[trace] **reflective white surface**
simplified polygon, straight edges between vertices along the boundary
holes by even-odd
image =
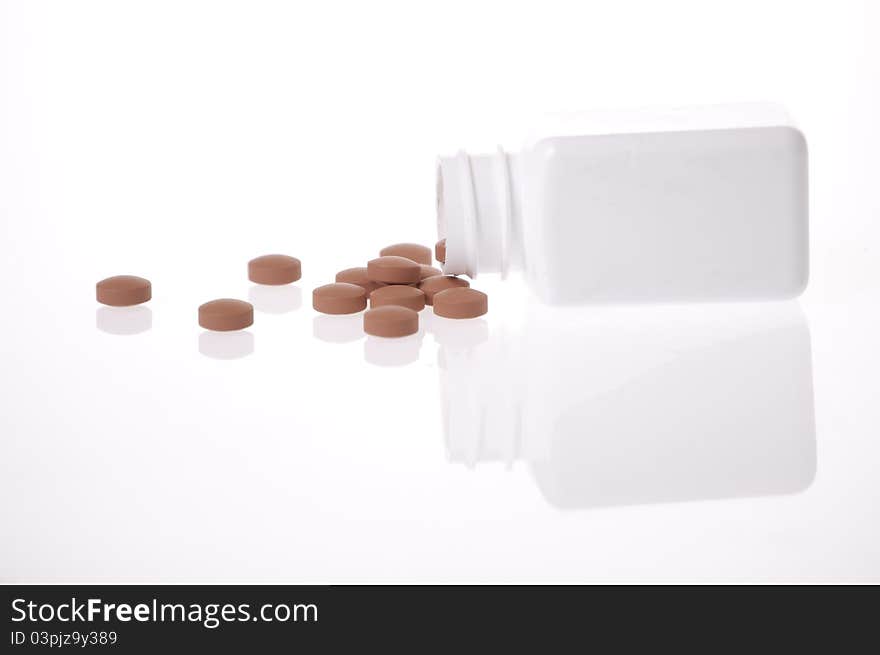
[[[880,581],[880,269],[877,173],[880,60],[876,9],[866,3],[741,2],[734,13],[700,2],[485,4],[448,2],[441,13],[403,5],[350,3],[341,22],[339,8],[277,3],[231,5],[177,1],[141,7],[117,2],[0,3],[0,299],[0,581],[63,582],[567,582]],[[434,240],[434,156],[455,147],[493,147],[500,131],[524,124],[517,112],[771,99],[789,106],[810,140],[812,281],[797,303],[730,306],[594,308],[557,315],[529,304],[516,280],[477,279],[491,299],[483,319],[460,323],[422,312],[421,334],[399,342],[365,338],[358,317],[320,317],[310,307],[311,290],[393,242]],[[197,306],[220,296],[254,301],[256,323],[242,334],[208,334],[197,325]],[[133,311],[105,311],[94,302],[95,281],[126,272],[151,279],[154,299]],[[292,287],[256,289],[246,278],[246,261],[267,252],[287,252],[302,259],[304,278]]]

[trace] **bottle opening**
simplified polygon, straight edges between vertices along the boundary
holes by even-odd
[[[446,227],[443,209],[443,178],[441,166],[438,161],[436,169],[436,202],[437,224],[437,229],[438,239],[446,238]]]
[[[475,240],[477,232],[477,211],[474,195],[474,185],[469,156],[462,152],[453,157],[440,157],[437,169],[437,219],[439,236],[446,239],[446,260],[443,266],[444,273],[454,275],[465,274],[473,278],[477,272],[477,253]]]
[[[443,272],[454,275],[463,274],[474,277],[480,272],[499,272],[506,275],[511,262],[513,245],[511,237],[514,231],[516,214],[509,158],[505,152],[500,150],[491,154],[469,155],[463,152],[453,157],[440,157],[437,169],[437,193],[438,231],[441,238],[446,238],[446,261]]]

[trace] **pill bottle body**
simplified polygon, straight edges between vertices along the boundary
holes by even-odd
[[[781,109],[772,105],[728,105],[605,116],[586,115],[569,126],[551,128],[520,150],[440,158],[438,168],[438,229],[446,241],[445,273],[453,274],[521,271],[541,299],[552,304],[780,299],[800,295],[808,279],[808,202],[806,141]]]

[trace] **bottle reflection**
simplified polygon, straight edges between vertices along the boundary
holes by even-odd
[[[559,508],[579,508],[793,493],[809,487],[816,472],[816,454],[809,329],[796,302],[644,308],[532,308],[524,327],[495,334],[477,346],[441,346],[440,358],[445,432],[450,459],[472,466],[488,461],[526,460],[545,499]]]

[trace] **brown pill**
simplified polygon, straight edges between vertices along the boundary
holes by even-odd
[[[96,285],[96,300],[102,304],[114,306],[129,306],[139,304],[151,300],[151,285],[150,281],[140,277],[128,275],[119,275],[101,280]]]
[[[399,256],[390,255],[381,257],[369,261],[367,266],[369,279],[390,284],[410,284],[420,282],[421,265],[410,259]]]
[[[421,281],[418,287],[425,294],[426,300],[426,304],[432,305],[435,294],[448,289],[463,287],[469,287],[469,283],[464,279],[453,276],[448,276],[440,275],[427,278]]]
[[[446,255],[446,239],[444,238],[435,243],[435,257],[440,263],[445,263]]]
[[[443,275],[442,271],[434,267],[426,265],[420,265],[420,281],[429,277]]]
[[[425,294],[420,290],[412,286],[404,285],[388,285],[374,291],[370,295],[370,304],[371,308],[389,305],[401,306],[409,308],[415,311],[421,311],[425,306]]]
[[[301,263],[299,259],[285,255],[273,254],[255,258],[248,262],[248,277],[253,282],[268,285],[281,285],[291,283],[301,278]]]
[[[363,288],[368,297],[375,289],[385,286],[385,283],[375,281],[370,279],[368,275],[368,271],[366,267],[354,267],[338,272],[335,277],[335,281],[339,283],[348,283],[357,285]]]
[[[358,312],[366,308],[367,303],[365,290],[359,285],[348,283],[332,283],[313,289],[313,309],[326,314],[350,314]]]
[[[200,326],[207,329],[217,331],[230,331],[243,329],[253,324],[253,307],[250,303],[234,299],[219,299],[205,303],[198,308],[198,321]]]
[[[407,336],[418,332],[419,324],[418,313],[412,309],[396,305],[385,305],[367,311],[364,315],[364,331],[368,334],[376,336],[393,338]]]
[[[432,254],[430,248],[419,244],[409,243],[401,243],[392,245],[382,249],[379,254],[382,256],[398,256],[406,258],[421,264],[430,265],[432,262]]]
[[[457,319],[475,318],[484,315],[488,309],[488,299],[485,293],[469,288],[459,287],[441,291],[435,294],[433,307],[436,315],[448,318]]]

